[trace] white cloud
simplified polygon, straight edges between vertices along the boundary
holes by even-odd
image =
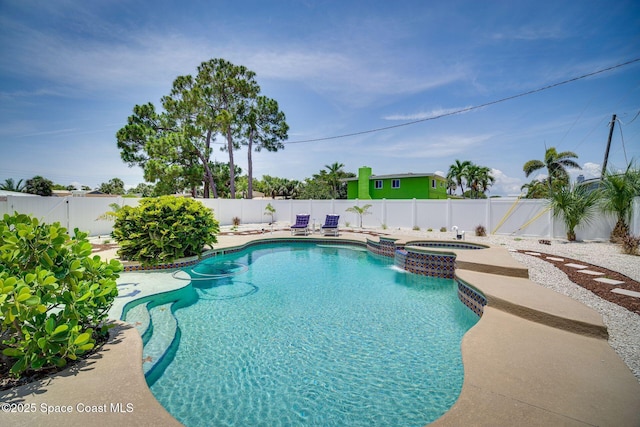
[[[461,114],[465,112],[473,106],[467,106],[465,107],[460,107],[444,109],[445,108],[439,108],[424,112],[420,112],[411,114],[400,114],[390,115],[383,117],[386,120],[408,121],[415,120],[420,120],[439,117],[454,114]]]
[[[587,179],[593,178],[600,177],[601,173],[601,165],[596,163],[591,162],[587,162],[582,165],[582,169],[566,169],[570,177],[571,181],[575,181],[579,175],[583,175]]]
[[[423,158],[427,159],[432,158],[439,158],[453,156],[466,152],[475,146],[479,146],[484,142],[489,140],[494,136],[490,134],[470,135],[446,134],[448,135],[431,135],[427,137],[420,137],[395,143],[379,143],[376,145],[368,148],[369,151],[382,156],[397,158]]]
[[[565,38],[568,35],[565,29],[558,25],[550,26],[535,26],[527,25],[514,29],[492,34],[491,38],[498,40],[523,40],[528,41],[549,40],[553,40]]]
[[[378,64],[369,57],[349,54],[328,50],[314,50],[305,45],[305,49],[290,47],[275,51],[262,51],[248,46],[245,52],[239,52],[249,68],[256,70],[261,78],[298,81],[319,93],[328,94],[346,104],[354,106],[362,106],[367,105],[383,96],[417,93],[445,85],[464,78],[466,74],[462,67],[445,70],[432,69],[429,73],[406,73],[407,64],[389,63]]]
[[[519,195],[521,192],[521,187],[523,183],[521,179],[507,176],[504,172],[498,169],[492,168],[491,171],[492,176],[495,178],[495,182],[490,188],[489,195],[504,195],[502,196]]]

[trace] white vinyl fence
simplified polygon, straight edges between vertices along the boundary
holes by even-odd
[[[232,225],[234,217],[239,217],[241,224],[264,224],[265,228],[272,218],[264,213],[269,202],[275,209],[274,220],[280,223],[293,223],[297,213],[308,213],[317,226],[323,224],[326,214],[340,214],[340,226],[359,227],[359,219],[357,214],[345,211],[351,206],[370,204],[367,215],[362,216],[363,228],[376,228],[385,226],[391,231],[398,228],[414,228],[439,230],[442,226],[449,230],[454,226],[471,233],[479,225],[484,226],[487,232],[492,234],[552,238],[566,238],[566,231],[561,219],[554,219],[544,200],[528,200],[512,198],[494,198],[481,200],[461,200],[457,199],[437,200],[339,200],[197,199],[210,208],[221,225]],[[110,234],[113,225],[111,221],[97,219],[110,209],[109,204],[136,205],[139,199],[116,197],[64,197],[66,198],[6,196],[0,198],[0,214],[17,212],[30,214],[46,222],[59,222],[70,231],[77,227],[93,236]],[[615,217],[600,214],[589,225],[577,228],[577,238],[583,240],[607,240],[615,222]],[[630,224],[632,233],[640,236],[640,197],[634,200],[634,215]]]

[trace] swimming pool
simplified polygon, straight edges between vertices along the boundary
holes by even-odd
[[[456,283],[452,280],[406,274],[394,268],[392,260],[371,254],[362,247],[327,245],[311,243],[292,243],[284,245],[262,245],[201,262],[188,273],[194,280],[184,289],[141,301],[137,307],[128,306],[126,320],[133,321],[144,312],[151,313],[148,322],[140,322],[144,329],[145,355],[150,360],[147,377],[152,392],[171,414],[186,426],[203,425],[424,425],[438,418],[453,405],[462,388],[463,374],[460,352],[461,337],[479,319],[458,300]],[[150,355],[159,341],[162,354]]]

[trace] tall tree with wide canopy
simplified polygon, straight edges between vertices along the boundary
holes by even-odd
[[[136,105],[133,109],[133,115],[129,116],[126,125],[116,133],[118,147],[121,151],[121,159],[131,167],[136,165],[142,168],[144,173],[144,179],[149,182],[155,182],[155,192],[160,195],[165,194],[172,194],[185,188],[190,188],[195,196],[195,188],[201,184],[203,180],[202,165],[200,159],[206,157],[205,153],[198,157],[198,150],[191,140],[183,137],[175,121],[166,113],[157,113],[153,104],[148,103],[141,105]],[[183,80],[178,78],[174,84],[175,85]],[[206,181],[208,176],[204,175]]]
[[[289,127],[285,120],[285,114],[279,110],[278,102],[264,96],[258,96],[255,101],[248,104],[249,110],[245,117],[245,121],[242,131],[242,135],[245,139],[245,143],[247,146],[248,171],[247,198],[252,200],[253,194],[253,174],[252,151],[259,152],[263,149],[274,152],[284,148],[282,141],[288,138],[287,134]]]
[[[566,184],[569,184],[569,177],[566,168],[573,168],[582,169],[578,163],[571,159],[576,159],[579,157],[575,153],[570,151],[558,152],[555,147],[551,147],[545,150],[545,154],[544,161],[536,160],[529,160],[524,164],[523,169],[527,178],[533,173],[541,169],[546,168],[548,173],[548,184],[550,192],[553,190],[553,181],[560,181]]]
[[[209,188],[217,198],[213,172],[210,167],[210,159],[216,134],[226,139],[223,149],[229,154],[229,196],[235,199],[235,165],[233,153],[240,145],[239,138],[247,121],[247,116],[252,109],[248,107],[256,102],[260,89],[254,78],[256,74],[242,66],[237,66],[223,59],[212,59],[201,64],[195,78],[189,75],[176,77],[170,94],[162,98],[164,113],[156,113],[152,104],[134,107],[134,115],[129,117],[128,124],[117,132],[118,144],[123,160],[131,165],[137,164],[143,167],[146,180],[166,180],[166,187],[180,179],[194,190],[197,183],[205,182],[205,197],[209,197]]]
[[[231,198],[235,198],[235,165],[233,151],[239,147],[238,141],[234,140],[234,136],[241,134],[241,128],[247,121],[246,117],[250,111],[248,104],[258,96],[260,88],[255,79],[255,73],[242,66],[235,65],[223,59],[213,59],[198,66],[197,82],[199,95],[204,103],[204,108],[201,119],[208,127],[212,127],[226,139],[226,145],[225,149],[229,154],[229,163],[230,179],[229,190]]]
[[[125,194],[124,183],[121,179],[116,177],[117,178],[113,178],[106,183],[101,183],[98,189],[101,192],[106,194],[119,195]]]

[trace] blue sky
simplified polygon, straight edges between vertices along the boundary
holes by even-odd
[[[8,178],[27,179],[39,174],[62,185],[79,184],[94,187],[117,176],[131,187],[143,181],[141,169],[128,167],[121,161],[114,134],[124,125],[135,104],[151,102],[158,107],[177,76],[196,73],[197,65],[212,58],[223,58],[254,71],[263,94],[278,101],[290,127],[287,148],[277,153],[260,152],[254,155],[254,173],[304,180],[333,162],[343,163],[346,171],[355,172],[361,165],[371,166],[375,174],[446,172],[456,158],[492,168],[497,181],[490,193],[494,195],[518,194],[526,179],[521,169],[526,160],[543,158],[545,146],[577,152],[585,177],[600,175],[611,115],[618,114],[609,161],[613,167],[623,167],[627,161],[640,155],[640,62],[533,94],[466,112],[383,131],[312,142],[296,142],[355,133],[402,124],[506,98],[640,58],[640,3],[636,1],[385,1],[198,1],[56,0],[52,1],[0,0],[0,183]],[[246,173],[246,149],[236,152],[236,160]],[[215,160],[226,161],[226,153],[215,152]]]

